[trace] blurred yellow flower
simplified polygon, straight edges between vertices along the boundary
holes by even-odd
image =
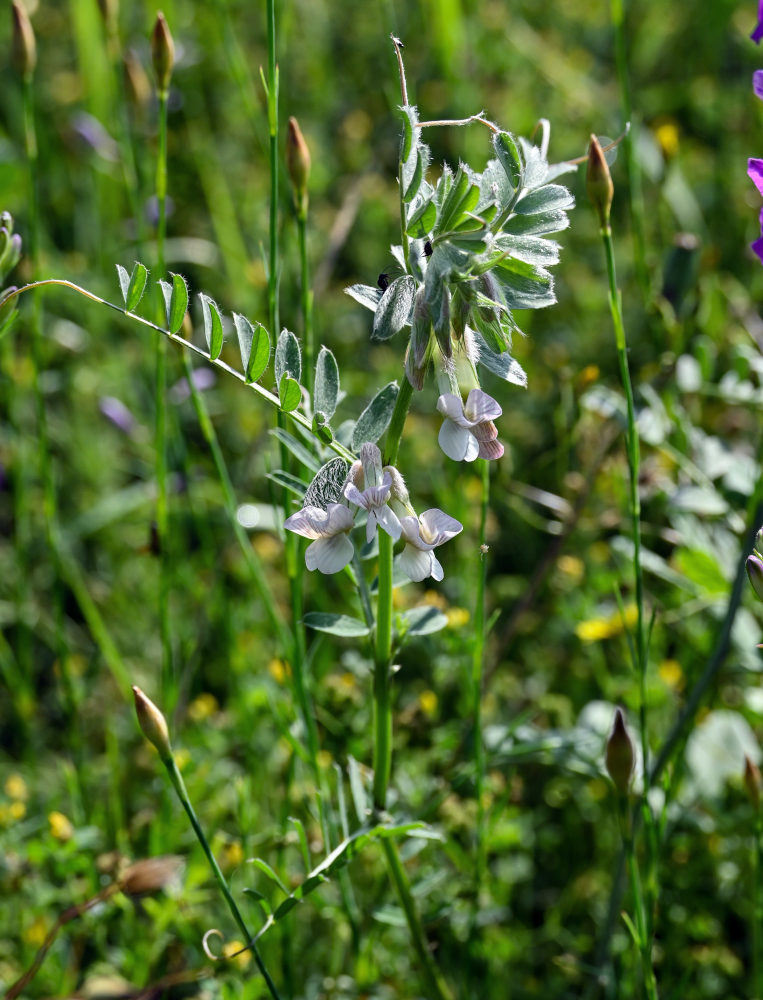
[[[247,967],[251,961],[251,952],[248,950],[242,950],[244,946],[243,942],[238,940],[233,940],[224,944],[223,951],[224,957],[234,962],[236,966],[242,969]]]
[[[427,716],[432,717],[436,711],[438,703],[438,699],[436,693],[431,690],[424,690],[419,697],[419,703],[422,710]]]
[[[24,802],[20,801],[13,801],[8,808],[8,813],[12,821],[19,821],[25,817],[26,813],[26,806]]]
[[[244,861],[244,851],[240,841],[234,840],[225,844],[223,848],[223,867],[229,870],[237,867]]]
[[[285,661],[279,658],[272,658],[268,665],[268,671],[277,683],[283,684],[288,674],[288,666]]]
[[[33,947],[39,948],[45,940],[47,935],[47,925],[45,919],[41,916],[37,916],[31,924],[23,930],[22,937],[25,943]]]
[[[48,816],[48,820],[52,836],[61,842],[65,842],[71,839],[74,833],[74,828],[71,822],[63,813],[56,811],[52,811]]]
[[[579,623],[575,630],[577,636],[584,642],[593,642],[612,637],[621,633],[625,626],[632,627],[637,621],[637,610],[635,604],[630,604],[625,609],[624,619],[618,608],[608,616],[589,619]]]
[[[449,628],[457,629],[466,625],[470,619],[470,613],[467,609],[460,607],[452,607],[447,610],[446,613]]]
[[[6,780],[4,786],[4,790],[7,796],[12,799],[25,801],[28,797],[28,792],[26,784],[23,778],[18,773],[12,773]]]
[[[190,752],[185,748],[181,748],[172,752],[178,769],[182,771],[187,765],[191,758]]]
[[[219,705],[216,698],[210,693],[206,692],[198,695],[190,704],[188,710],[189,717],[195,722],[199,722],[204,720],[215,714],[219,711]]]
[[[558,569],[575,582],[579,582],[582,578],[584,574],[584,563],[579,557],[571,555],[561,555],[557,562]]]
[[[658,669],[659,675],[668,687],[676,689],[681,687],[683,683],[683,672],[679,663],[673,659],[666,659],[660,664]]]
[[[662,151],[664,156],[668,159],[672,158],[678,152],[679,144],[679,133],[677,125],[675,121],[671,119],[662,121],[655,129],[655,137]]]

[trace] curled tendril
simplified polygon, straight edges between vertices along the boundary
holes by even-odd
[[[211,961],[215,962],[225,960],[226,956],[222,954],[216,955],[210,948],[208,943],[210,938],[214,936],[218,937],[221,941],[224,941],[224,936],[220,930],[215,928],[213,928],[205,932],[202,941],[202,946],[205,954]]]

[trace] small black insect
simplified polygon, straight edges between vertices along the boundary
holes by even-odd
[[[376,282],[381,290],[384,291],[388,288],[390,283],[389,279],[389,275],[385,273],[380,273]]]
[[[428,239],[424,245],[423,253],[425,257],[431,257],[433,253],[433,248],[431,243]]]

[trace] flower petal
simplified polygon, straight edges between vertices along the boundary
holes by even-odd
[[[464,461],[469,462],[475,461],[479,454],[480,445],[476,438],[470,433],[466,453],[464,457]]]
[[[757,256],[763,265],[763,235],[751,244],[751,248]]]
[[[379,526],[397,542],[401,534],[401,524],[396,514],[386,505],[375,509],[374,513]]]
[[[472,389],[468,397],[464,412],[467,419],[473,423],[479,423],[490,420],[493,420],[502,415],[502,410],[498,402],[489,395],[480,389]]]
[[[359,507],[367,508],[368,504],[365,496],[357,487],[353,482],[346,482],[344,489],[344,497]]]
[[[438,398],[437,405],[437,410],[460,427],[467,428],[471,426],[472,422],[465,417],[463,403],[460,397],[453,394],[443,394]]]
[[[486,460],[498,460],[504,455],[504,446],[497,438],[492,440],[479,443],[479,457]]]
[[[354,549],[353,544],[347,534],[342,532],[327,538],[319,538],[306,548],[305,555],[305,560],[307,568],[312,571],[316,569],[325,574],[332,574],[340,571],[352,560]]]
[[[759,0],[758,7],[758,22],[754,30],[750,36],[754,42],[759,43],[763,37],[763,0]]]
[[[398,567],[414,582],[420,582],[431,575],[433,557],[431,552],[423,552],[411,545],[406,545],[398,558]]]
[[[464,527],[459,521],[437,508],[425,510],[419,517],[421,539],[433,547],[442,544],[462,531]]]
[[[753,92],[758,98],[763,100],[763,70],[756,70],[753,74]]]
[[[431,576],[438,582],[444,578],[444,572],[441,564],[433,552],[430,553],[431,565]]]
[[[316,539],[321,537],[325,534],[324,527],[328,525],[329,518],[327,513],[320,508],[308,506],[292,514],[283,524],[286,529],[303,536],[307,538]]]
[[[408,543],[418,548],[421,542],[421,537],[419,527],[419,519],[415,516],[411,515],[407,515],[400,518],[401,530],[401,537]]]
[[[333,503],[329,503],[327,510],[328,520],[326,534],[334,535],[340,532],[345,532],[350,530],[353,526],[354,516],[347,506],[343,504]]]
[[[455,461],[461,461],[465,459],[469,448],[469,443],[474,440],[469,430],[458,425],[448,418],[443,423],[439,431],[438,440],[440,447],[447,456]]]
[[[760,194],[763,195],[763,159],[757,158],[748,158],[748,174],[750,178],[754,183]]]

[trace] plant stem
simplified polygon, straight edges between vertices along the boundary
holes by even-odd
[[[634,151],[636,132],[632,109],[632,105],[628,72],[624,0],[610,0],[611,15],[615,38],[616,69],[620,91],[621,106],[626,123],[630,123],[630,128],[624,138],[625,161],[628,180],[628,200],[633,229],[635,268],[639,284],[645,297],[649,292],[649,277],[646,261],[646,244],[644,222],[644,207],[640,167]]]
[[[487,574],[486,541],[490,491],[490,462],[482,459],[482,495],[480,521],[480,538],[481,554],[477,585],[475,609],[471,680],[474,739],[475,793],[477,804],[476,840],[474,883],[474,902],[475,914],[479,906],[479,896],[486,868],[484,790],[486,764],[482,732],[482,721],[481,710],[483,679],[485,635],[485,598]]]
[[[752,922],[751,935],[753,982],[752,997],[756,1000],[763,998],[763,969],[761,965],[761,931],[763,927],[763,900],[761,894],[762,847],[763,825],[761,821],[760,808],[756,805],[754,828],[754,839],[751,853],[752,871]]]
[[[201,846],[231,913],[237,925],[244,936],[245,942],[251,949],[258,968],[264,978],[271,996],[276,1000],[280,1000],[278,992],[265,966],[257,946],[246,924],[234,899],[227,882],[212,852],[189,797],[182,776],[172,755],[171,754],[162,759],[174,788],[188,816],[195,834]]]
[[[314,373],[315,345],[312,317],[313,295],[310,284],[308,255],[307,250],[307,214],[300,212],[297,217],[298,238],[300,259],[301,289],[301,307],[303,322],[303,382],[310,390]]]
[[[187,340],[119,305],[104,299],[66,279],[57,279],[53,278],[30,283],[17,289],[6,296],[3,302],[8,302],[27,292],[41,287],[56,286],[67,288],[99,304],[107,307],[161,334],[173,342],[203,358],[206,362],[216,367],[246,385],[264,400],[274,407],[280,410],[280,403],[278,397],[256,382],[248,382],[243,374],[219,359],[213,360],[206,351]],[[355,461],[355,455],[334,439],[326,445],[339,456],[350,462]],[[289,414],[290,419],[312,434],[312,424],[304,415],[295,410]]]
[[[375,662],[373,688],[373,723],[374,745],[373,758],[374,780],[374,806],[380,812],[385,810],[387,790],[391,772],[392,732],[390,689],[391,644],[392,640],[393,555],[394,541],[386,532],[379,530],[378,535],[379,548]]]
[[[280,328],[278,291],[279,279],[278,214],[279,185],[278,168],[278,103],[279,89],[278,68],[276,64],[276,33],[275,0],[267,0],[267,33],[268,57],[267,102],[268,106],[270,187],[269,242],[268,301],[270,327],[274,338],[278,337]]]
[[[175,700],[171,629],[169,607],[169,545],[167,462],[167,409],[166,405],[167,365],[167,345],[164,337],[157,337],[155,345],[155,472],[157,484],[156,520],[159,553],[159,618],[162,649],[162,688],[165,704],[171,708]],[[163,90],[158,93],[159,109],[159,139],[155,186],[158,209],[157,248],[157,272],[164,275],[165,261],[167,171],[167,113],[168,93]],[[158,315],[161,323],[164,311],[161,292],[158,288],[159,296]]]
[[[634,842],[630,811],[627,799],[623,796],[618,796],[618,816],[633,900],[635,923],[642,974],[642,983],[645,995],[650,1000],[658,1000],[658,993],[652,963],[652,951],[650,923],[643,892]]]

